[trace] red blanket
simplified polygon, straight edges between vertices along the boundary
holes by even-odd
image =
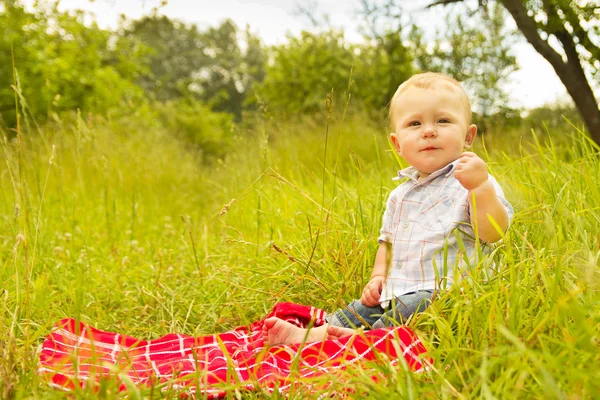
[[[285,345],[265,347],[262,331],[263,320],[222,334],[194,337],[178,334],[170,334],[154,340],[142,340],[116,333],[104,332],[72,319],[64,319],[58,323],[44,341],[40,357],[39,373],[54,387],[69,391],[91,385],[98,387],[101,383],[112,380],[116,382],[120,390],[127,390],[127,384],[142,387],[162,384],[163,390],[167,387],[192,395],[197,392],[210,397],[226,396],[228,384],[251,390],[286,391],[300,382],[326,374],[332,376],[353,363],[363,368],[373,367],[372,361],[398,362],[401,355],[412,370],[419,371],[424,368],[422,354],[426,349],[412,332],[404,327],[368,331],[361,335],[298,345]],[[318,326],[325,323],[323,310],[291,303],[278,303],[267,317],[275,316],[301,327]]]

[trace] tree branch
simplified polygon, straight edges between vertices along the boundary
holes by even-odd
[[[464,2],[464,0],[438,0],[426,6],[426,8],[431,8],[435,6],[442,5],[448,5],[454,3]],[[487,7],[488,0],[478,0],[478,5],[483,8]]]
[[[556,68],[560,68],[564,63],[561,55],[550,46],[548,42],[541,38],[537,30],[537,26],[535,20],[529,16],[528,17],[527,11],[523,4],[522,0],[498,0],[502,3],[512,16],[519,29],[531,45]]]
[[[431,8],[440,5],[446,5],[454,3],[464,2],[464,0],[438,0],[426,6],[426,8]]]
[[[582,26],[579,18],[573,8],[573,5],[569,5],[565,8],[561,8],[561,10],[565,16],[566,21],[572,26],[573,31],[573,35],[579,40],[579,44],[585,48],[593,56],[591,57],[597,60],[600,60],[600,48],[591,41],[589,34]]]

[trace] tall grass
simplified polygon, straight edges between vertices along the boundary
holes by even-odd
[[[37,348],[56,320],[69,316],[101,328],[150,339],[172,332],[197,335],[224,331],[260,318],[278,301],[292,301],[332,310],[359,296],[370,274],[385,199],[396,184],[391,179],[400,165],[387,143],[386,131],[356,115],[337,122],[335,114],[330,122],[309,119],[289,125],[266,120],[252,129],[237,132],[232,154],[210,166],[201,165],[193,151],[147,121],[78,120],[77,124],[46,126],[42,132],[21,132],[20,140],[3,140],[0,174],[0,397],[59,397],[64,396],[42,384],[36,374]],[[344,381],[334,382],[334,389],[384,398],[507,398],[588,398],[600,394],[600,279],[599,274],[600,174],[598,148],[575,128],[514,137],[489,135],[475,150],[484,157],[518,212],[498,252],[499,272],[488,282],[475,281],[454,287],[409,324],[426,344],[436,362],[429,372],[418,374],[380,364],[386,383],[374,384],[370,372],[352,369]],[[145,396],[160,396],[160,392],[140,392]],[[302,398],[307,394],[301,390],[290,397]],[[85,391],[76,397],[94,397]]]

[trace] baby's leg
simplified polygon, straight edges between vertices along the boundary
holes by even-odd
[[[363,305],[360,300],[355,300],[346,307],[335,311],[334,313],[328,315],[326,319],[329,324],[334,326],[346,328],[357,328],[364,327],[368,329],[379,319],[380,319],[385,310],[378,305],[371,307]]]
[[[333,340],[341,338],[347,336],[353,335],[357,333],[357,331],[353,329],[340,327],[331,325],[329,325],[327,331],[328,336],[328,340]]]
[[[263,326],[263,334],[267,345],[292,344],[320,341],[327,339],[328,333],[328,325],[324,325],[309,329],[300,328],[290,323],[275,317],[265,319]]]
[[[415,314],[424,311],[432,302],[434,294],[434,290],[421,290],[410,293],[399,296],[391,302],[392,309],[386,312],[384,316],[373,325],[373,328],[376,329],[395,326],[400,324],[404,324]]]

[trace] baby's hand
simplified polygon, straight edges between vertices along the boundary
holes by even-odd
[[[366,306],[371,307],[376,306],[379,302],[380,297],[383,287],[384,277],[380,276],[376,276],[371,279],[365,287],[363,291],[361,299],[361,303]]]
[[[487,164],[473,152],[463,152],[459,162],[455,169],[454,176],[464,188],[471,191],[475,189],[488,180]]]

